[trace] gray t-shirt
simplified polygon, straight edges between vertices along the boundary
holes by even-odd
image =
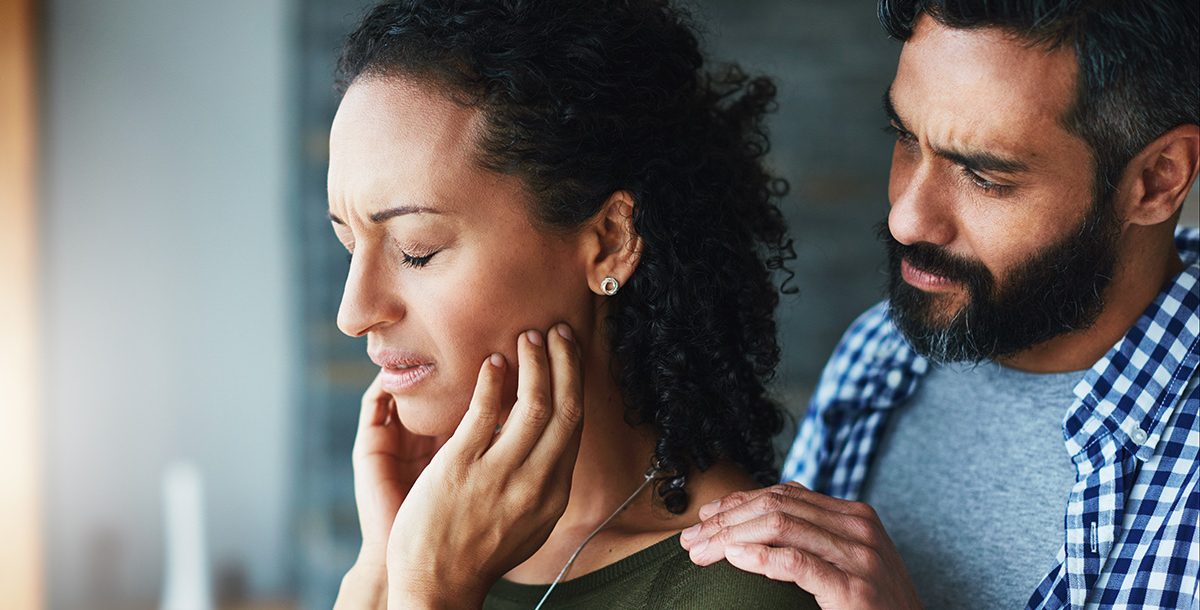
[[[892,414],[865,486],[863,500],[874,507],[901,554],[926,608],[1021,608],[1055,563],[1056,554],[1064,541],[1064,517],[1067,498],[1075,480],[1075,469],[1063,443],[1062,419],[1075,398],[1073,389],[1085,373],[1029,374],[990,363],[933,366],[910,401]]]

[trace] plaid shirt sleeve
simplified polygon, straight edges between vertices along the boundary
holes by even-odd
[[[1172,609],[1197,606],[1200,575],[1198,463],[1200,455],[1200,229],[1179,228],[1175,241],[1187,268],[1169,284],[1122,339],[1088,373],[1075,389],[1078,399],[1066,413],[1063,430],[1066,452],[1075,463],[1078,479],[1069,496],[1064,521],[1064,539],[1056,564],[1034,591],[1026,607],[1030,610],[1069,608],[1129,608]],[[784,480],[795,480],[825,494],[857,500],[890,412],[912,396],[929,364],[912,350],[889,320],[885,302],[862,315],[845,334],[826,367],[784,467]]]
[[[784,465],[783,480],[793,480],[826,494],[853,500],[859,497],[871,461],[882,434],[887,416],[893,406],[902,404],[915,389],[917,382],[927,369],[927,361],[916,354],[894,327],[888,315],[888,305],[883,301],[860,316],[847,331],[828,362]]]

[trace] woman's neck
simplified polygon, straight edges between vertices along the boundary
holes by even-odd
[[[567,508],[547,541],[535,555],[505,576],[510,580],[525,583],[549,583],[582,541],[638,489],[652,463],[657,436],[651,425],[632,426],[626,421],[624,401],[607,358],[585,356],[584,425]],[[740,469],[728,464],[720,464],[703,473],[694,471],[688,474],[689,508],[681,515],[672,514],[658,501],[652,485],[648,486],[589,543],[569,573],[567,578],[576,577],[614,562],[670,536],[697,521],[696,510],[705,503],[732,491],[756,487],[754,481]]]

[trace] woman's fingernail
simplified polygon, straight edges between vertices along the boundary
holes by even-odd
[[[490,356],[489,360],[492,365],[498,368],[502,368],[506,362],[504,358],[501,354],[495,353]]]
[[[746,550],[745,546],[739,545],[730,545],[725,547],[725,552],[726,556],[736,557],[740,557],[746,554]]]
[[[684,530],[681,534],[681,539],[686,541],[696,536],[699,532],[701,528],[701,524],[696,524]]]
[[[573,341],[573,335],[570,327],[566,324],[561,323],[556,326],[556,332],[563,338],[569,341]]]
[[[706,539],[697,542],[691,549],[691,553],[698,555],[702,553],[708,545],[709,541]]]
[[[536,346],[542,346],[543,342],[541,334],[536,330],[531,330],[526,332],[526,336],[530,343]]]
[[[712,514],[716,512],[720,505],[720,500],[715,500],[702,506],[698,511],[698,513],[701,519],[705,519]]]

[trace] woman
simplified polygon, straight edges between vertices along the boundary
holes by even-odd
[[[695,36],[678,10],[665,0],[408,0],[377,5],[347,41],[340,66],[345,93],[331,132],[329,200],[334,232],[353,255],[337,324],[347,335],[368,337],[368,353],[382,371],[366,397],[355,449],[356,491],[364,540],[359,559],[344,580],[338,606],[531,608],[545,599],[548,584],[565,577],[548,601],[557,607],[812,607],[812,599],[793,586],[739,572],[727,564],[698,569],[679,547],[678,532],[698,521],[697,508],[730,492],[777,482],[771,439],[782,417],[764,390],[779,357],[773,312],[779,298],[770,274],[793,255],[776,201],[784,189],[761,165],[767,146],[761,121],[775,94],[769,80],[748,78],[734,68],[706,75]]]

